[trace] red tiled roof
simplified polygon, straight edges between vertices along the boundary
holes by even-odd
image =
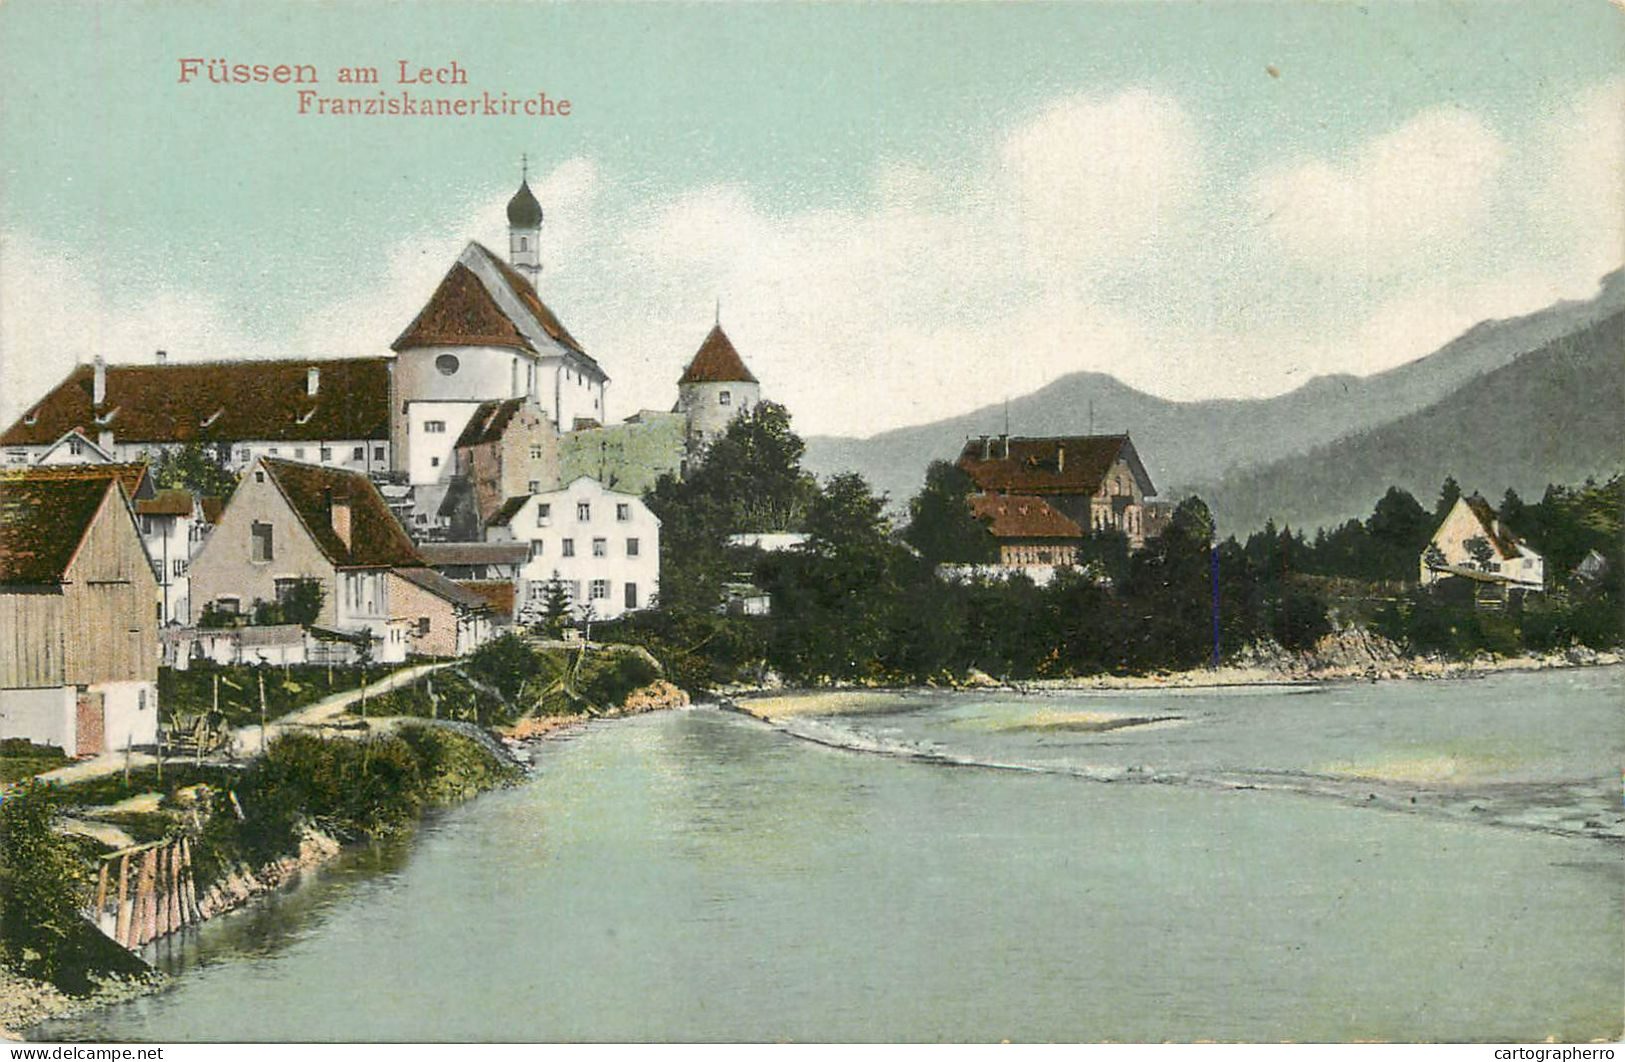
[[[989,439],[992,456],[983,459],[981,440],[968,440],[956,463],[984,491],[1029,494],[1093,494],[1098,492],[1109,469],[1120,456],[1126,460],[1140,485],[1142,495],[1152,495],[1156,492],[1127,434],[1121,435]]]
[[[528,559],[530,546],[523,542],[452,542],[424,543],[418,549],[430,566],[438,567],[497,564],[520,564]]]
[[[527,279],[478,242],[471,242],[462,252],[428,302],[391,347],[397,351],[424,346],[497,346],[536,352],[548,346],[548,338],[596,366],[540,297]],[[517,302],[517,314],[502,306],[505,298]]]
[[[135,511],[141,515],[190,516],[193,511],[194,502],[191,493],[184,489],[173,488],[160,490],[151,498],[135,501]]]
[[[62,465],[39,465],[20,468],[0,468],[0,479],[100,480],[110,475],[118,479],[128,499],[152,498],[156,491],[146,462],[127,462],[122,463]]]
[[[392,346],[397,351],[420,346],[494,346],[534,351],[534,347],[498,305],[479,278],[460,261],[453,265],[427,303]]]
[[[488,520],[486,526],[507,526],[523,507],[530,497],[529,495],[521,495],[508,498],[503,504]]]
[[[423,559],[371,481],[365,475],[314,465],[267,458],[260,461],[326,558],[337,567],[412,567],[424,565]],[[347,548],[331,524],[331,501],[347,499],[351,507],[350,544]]]
[[[476,409],[465,426],[455,445],[459,447],[482,445],[499,440],[509,423],[525,402],[524,397],[482,402]]]
[[[516,588],[513,582],[505,580],[458,580],[459,585],[483,597],[499,620],[511,620],[514,615]]]
[[[709,382],[758,382],[745,364],[734,346],[718,324],[709,333],[678,382],[682,384]]]
[[[0,479],[0,585],[40,585],[60,582],[109,492],[118,492],[116,475],[108,472],[99,477],[8,476]]]
[[[994,536],[1001,539],[1026,538],[1084,538],[1084,532],[1077,523],[1036,496],[993,494],[974,494],[968,499],[973,515],[989,522],[989,529]]]
[[[392,569],[392,573],[445,601],[462,608],[479,611],[489,609],[489,604],[483,596],[427,567],[398,567]]]
[[[163,365],[108,365],[105,402],[99,409],[92,406],[94,366],[78,365],[68,377],[0,435],[0,445],[47,445],[75,428],[93,438],[102,430],[112,430],[120,443],[276,441],[384,440],[389,437],[390,358],[349,359],[174,363]],[[307,370],[319,371],[318,394],[307,395]]]

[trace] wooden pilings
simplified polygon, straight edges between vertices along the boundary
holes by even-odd
[[[91,920],[119,944],[132,950],[201,921],[189,841],[181,837],[134,846],[103,857]]]

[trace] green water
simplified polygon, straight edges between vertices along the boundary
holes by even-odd
[[[814,722],[879,747],[922,748],[1037,768],[1033,772],[948,766],[814,745],[729,712],[694,710],[608,723],[539,749],[537,773],[525,784],[433,817],[408,845],[353,856],[302,888],[217,922],[156,954],[177,976],[169,991],[37,1031],[40,1037],[187,1040],[798,1040],[1581,1039],[1619,1036],[1625,969],[1625,847],[1611,839],[1624,749],[1618,669],[1449,683],[1354,686],[1307,694],[1283,692],[1013,698],[1008,695],[900,696],[875,713]],[[1385,781],[1367,807],[1331,767],[1420,762],[1458,771],[1452,779]],[[1072,710],[1177,715],[1177,723],[1088,734],[1026,724]],[[1162,773],[1160,783],[1088,781],[1064,772],[1080,765]],[[1248,773],[1312,781],[1300,791],[1212,786]]]

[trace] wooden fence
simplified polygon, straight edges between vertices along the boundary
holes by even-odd
[[[93,923],[116,942],[132,950],[203,919],[198,903],[189,841],[182,836],[135,846],[102,856],[94,907],[87,913]]]

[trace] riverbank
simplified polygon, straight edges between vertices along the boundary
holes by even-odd
[[[1451,659],[1438,655],[1412,655],[1378,635],[1356,628],[1328,634],[1310,653],[1292,653],[1276,645],[1255,646],[1220,667],[1128,675],[1110,674],[1004,681],[974,670],[957,682],[916,686],[869,686],[791,687],[775,685],[734,685],[717,690],[721,696],[751,714],[766,718],[859,711],[897,693],[1003,689],[1018,693],[1313,686],[1337,682],[1450,680],[1513,672],[1531,672],[1582,667],[1618,666],[1625,661],[1625,653],[1577,647],[1562,651],[1501,656],[1482,654],[1470,659]]]
[[[531,768],[525,746],[566,737],[596,718],[609,719],[689,706],[688,694],[663,679],[633,691],[618,707],[575,714],[528,717],[509,727],[492,728],[499,741],[469,724],[401,716],[368,719],[368,733],[375,739],[399,738],[403,730],[433,734],[437,752],[417,757],[422,799],[400,794],[402,806],[412,805],[412,814],[395,828],[411,829],[425,808],[444,805],[472,796]],[[297,828],[295,850],[264,860],[243,859],[226,862],[198,898],[204,921],[246,906],[259,897],[297,885],[302,879],[376,836],[372,831],[347,843],[306,821]],[[50,983],[0,969],[0,1039],[21,1040],[21,1032],[49,1019],[69,1017],[163,988],[169,979],[156,970],[141,978],[109,978],[88,995],[70,995]],[[242,785],[230,791],[231,801],[216,810],[226,824],[243,822],[233,804],[253,806],[250,788]],[[502,764],[480,763],[501,756]],[[323,772],[313,768],[303,772],[314,776]],[[299,744],[300,734],[289,735]]]

